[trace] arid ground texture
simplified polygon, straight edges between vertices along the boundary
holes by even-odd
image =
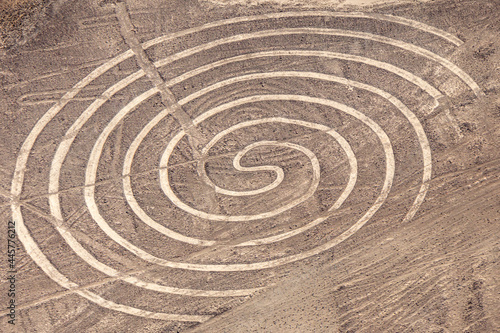
[[[0,332],[10,332],[500,332],[500,3],[496,1],[351,1],[267,1],[137,0],[115,1],[8,1],[0,4],[0,201],[1,239]]]

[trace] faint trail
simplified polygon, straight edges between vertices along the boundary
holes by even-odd
[[[120,171],[119,173],[118,165],[120,161],[121,148],[123,137],[123,126],[124,128],[123,122],[119,125],[115,140],[115,145],[113,150],[113,154],[111,164],[111,169],[114,173],[116,177],[120,177]]]
[[[192,148],[196,156],[200,155],[199,150],[206,144],[207,140],[204,136],[194,125],[190,117],[177,102],[175,97],[168,87],[155,66],[148,57],[136,36],[134,27],[132,24],[125,2],[117,2],[115,5],[116,15],[120,24],[120,30],[123,37],[126,42],[135,54],[138,63],[149,79],[159,91],[161,95],[163,105],[181,125],[183,129],[187,134]]]
[[[104,59],[102,60],[98,60],[87,63],[68,69],[57,71],[51,73],[43,74],[31,79],[19,82],[6,85],[0,88],[8,90],[17,87],[22,87],[33,82],[38,81],[56,76],[63,75],[77,70],[84,69],[90,67],[94,67],[97,65],[101,65],[111,59]]]

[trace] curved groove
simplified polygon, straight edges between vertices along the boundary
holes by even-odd
[[[16,222],[17,234],[24,246],[26,251],[30,256],[44,272],[50,278],[61,286],[69,290],[73,290],[77,294],[92,302],[106,308],[128,314],[147,318],[176,321],[197,322],[203,322],[213,317],[206,315],[185,315],[156,312],[152,312],[120,304],[107,300],[96,294],[87,290],[79,290],[79,285],[71,281],[57,270],[41,250],[31,236],[29,231],[25,226],[21,211],[21,207],[16,203],[12,203],[12,209],[13,217]]]
[[[178,142],[183,138],[185,132],[181,131],[169,142],[160,162],[160,182],[162,190],[167,196],[176,206],[185,211],[200,218],[216,221],[237,222],[248,221],[273,217],[286,211],[309,199],[315,192],[320,180],[320,168],[319,163],[314,153],[307,149],[298,145],[287,143],[274,143],[277,145],[299,150],[303,153],[310,159],[313,170],[313,178],[309,187],[305,194],[283,206],[270,212],[263,213],[252,215],[243,215],[233,216],[212,214],[197,210],[183,203],[175,194],[170,187],[167,167],[170,156]],[[216,135],[210,143],[208,147],[214,144],[224,135],[235,130],[245,127],[260,123],[257,121],[249,121],[235,125]],[[239,196],[239,192],[227,191],[228,195]],[[318,128],[315,124],[308,123],[307,127]],[[271,121],[275,121],[275,118],[270,118]],[[254,146],[250,145],[250,149]]]
[[[326,126],[299,120],[279,117],[273,117],[249,121],[242,123],[249,126],[273,121],[291,124],[313,128],[317,130],[322,131],[331,136],[339,143],[347,155],[351,171],[349,176],[349,180],[346,187],[337,200],[329,209],[329,212],[339,208],[351,192],[355,184],[357,176],[357,163],[354,153],[346,140],[335,131]],[[182,239],[178,237],[178,233],[174,232],[153,220],[142,210],[136,201],[131,188],[130,177],[124,178],[124,190],[127,200],[133,211],[141,217],[146,217],[143,221],[148,225],[158,231],[174,239],[192,244],[209,246],[218,243],[215,241],[210,241],[189,237],[182,235]],[[127,153],[124,163],[124,176],[130,172],[131,164],[137,149],[142,141],[149,131],[163,118],[168,114],[162,112],[145,127],[134,140],[130,148]],[[270,237],[245,242],[234,246],[244,246],[268,244],[275,242],[294,236],[323,222],[327,218],[320,218],[296,230],[302,230],[299,232],[291,231],[286,233]],[[167,169],[166,165],[160,165],[160,169]]]
[[[24,220],[18,200],[22,190],[27,161],[31,150],[37,138],[45,127],[72,98],[82,89],[95,79],[116,65],[132,55],[132,51],[128,51],[110,60],[105,64],[100,66],[79,82],[39,119],[23,143],[18,156],[11,186],[12,202],[11,208],[13,219],[16,223],[16,229],[18,237],[34,262],[54,281],[62,287],[71,290],[79,287],[79,285],[71,281],[57,270],[43,253],[30,234],[24,223]],[[195,315],[185,315],[156,312],[152,312],[109,301],[96,294],[86,290],[75,290],[74,292],[88,300],[100,306],[120,312],[136,316],[155,319],[178,321],[197,322],[203,322],[211,318],[211,316]]]
[[[172,86],[194,76],[210,70],[217,67],[236,62],[265,57],[294,56],[308,56],[321,57],[351,61],[365,64],[388,71],[408,81],[417,86],[435,99],[437,99],[443,96],[441,92],[431,85],[426,81],[412,73],[404,70],[391,64],[356,55],[345,54],[327,51],[305,50],[276,50],[272,51],[265,51],[246,54],[220,60],[197,68],[191,71],[187,72],[168,82],[168,86]],[[166,65],[165,60],[160,60],[154,65]]]
[[[339,12],[317,11],[306,11],[304,12],[285,12],[264,14],[260,15],[239,17],[227,19],[209,23],[196,27],[177,32],[164,36],[159,37],[143,43],[143,48],[148,48],[159,43],[212,28],[214,28],[230,24],[278,18],[302,17],[313,16],[336,17],[366,18],[391,22],[408,26],[421,30],[428,33],[433,34],[450,42],[457,46],[463,45],[463,42],[455,36],[435,27],[416,21],[406,18],[396,16],[373,13],[355,13]]]
[[[354,188],[357,178],[357,161],[353,151],[348,142],[334,130],[325,132],[335,138],[347,155],[351,171],[349,175],[349,179],[346,187],[333,205],[328,210],[328,212],[332,212],[335,210],[339,209],[342,204],[347,198]],[[303,226],[287,232],[276,235],[244,242],[236,245],[238,247],[263,245],[273,243],[298,235],[320,224],[328,219],[328,216],[318,218]]]
[[[428,50],[405,42],[386,37],[363,32],[356,32],[338,29],[312,28],[286,28],[282,29],[266,30],[250,33],[237,35],[220,39],[197,46],[177,53],[155,63],[158,66],[162,66],[166,63],[183,58],[214,47],[235,42],[253,39],[257,38],[299,34],[314,34],[334,36],[339,36],[370,40],[394,46],[414,53],[438,63],[449,70],[457,76],[478,96],[484,95],[481,89],[470,76],[450,61],[440,56],[435,54]]]
[[[272,211],[253,215],[239,215],[233,216],[212,214],[197,210],[189,206],[180,200],[175,194],[170,187],[167,167],[170,155],[177,144],[185,135],[184,131],[180,131],[169,143],[160,161],[160,184],[163,191],[173,204],[181,209],[193,215],[203,219],[208,219],[214,221],[237,222],[241,222],[269,218],[282,213],[308,200],[314,193],[319,183],[319,172],[320,168],[318,160],[310,150],[300,146],[287,143],[278,143],[275,145],[281,145],[300,150],[310,159],[313,169],[313,179],[307,191],[297,199],[293,200],[287,204]],[[227,191],[233,195],[238,195],[238,192]],[[235,125],[238,128],[244,127],[245,123],[241,126]]]
[[[292,100],[319,104],[335,108],[352,116],[363,122],[377,134],[384,148],[386,160],[386,175],[381,193],[375,202],[362,218],[342,234],[331,241],[306,252],[269,261],[244,264],[223,264],[219,265],[205,264],[196,264],[170,261],[151,255],[133,244],[114,231],[97,210],[91,210],[92,217],[101,229],[114,241],[144,260],[161,266],[191,270],[208,271],[235,271],[258,270],[282,265],[306,258],[320,253],[334,246],[349,237],[363,226],[380,207],[387,197],[391,187],[394,174],[394,157],[390,140],[378,124],[360,112],[343,104],[329,100],[300,95],[256,95],[248,98],[244,98],[221,105],[201,115],[193,120],[195,125],[216,114],[238,105],[268,100]],[[85,201],[89,207],[94,204],[94,185],[85,188]],[[87,168],[86,181],[92,180],[92,173]],[[180,134],[185,135],[182,130]]]
[[[267,171],[274,172],[277,178],[270,184],[258,189],[252,190],[236,191],[223,189],[215,185],[208,176],[205,171],[205,160],[200,160],[198,169],[200,176],[210,187],[214,188],[216,193],[218,193],[230,196],[248,196],[261,194],[272,190],[280,185],[284,178],[284,172],[281,167],[269,165],[265,166],[243,167],[240,163],[242,157],[249,151],[257,146],[274,145],[279,144],[278,142],[264,141],[258,144],[254,143],[246,147],[241,151],[237,153],[233,160],[233,166],[237,171],[244,172],[250,172]],[[202,155],[206,156],[208,152],[219,139],[223,137],[222,133],[228,134],[233,131],[224,130],[216,135],[202,150]]]
[[[249,295],[262,288],[247,289],[245,290],[224,290],[220,291],[191,289],[170,287],[142,281],[136,277],[128,276],[100,262],[78,242],[70,232],[60,227],[55,228],[75,253],[83,260],[92,267],[109,276],[115,277],[123,281],[146,289],[181,295],[213,297],[242,296]],[[49,188],[57,192],[49,196],[49,202],[51,214],[59,221],[63,221],[58,192],[60,169],[71,144],[75,137],[72,133],[79,130],[78,126],[83,125],[84,120],[89,119],[83,116],[80,121],[77,120],[72,127],[68,130],[67,139],[61,143],[56,152],[50,172],[49,183]],[[87,174],[91,172],[90,170],[97,170],[98,161],[93,157],[96,151],[102,150],[108,135],[121,119],[125,115],[141,101],[142,101],[143,95],[154,94],[155,88],[145,94],[138,96],[124,108],[110,121],[102,132],[95,144],[87,168]],[[90,213],[93,217],[97,208],[92,205],[87,205]],[[85,190],[85,199],[88,204],[88,191]],[[94,102],[88,109],[95,108]]]

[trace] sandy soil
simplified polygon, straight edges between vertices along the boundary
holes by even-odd
[[[46,19],[47,9],[49,1],[38,0],[34,1],[30,0],[5,0],[0,3],[0,49],[5,49],[17,45],[25,44],[27,40],[37,34],[40,27]]]
[[[308,0],[310,1],[302,0],[230,0],[204,0],[217,5],[240,5],[251,6],[264,5],[293,6],[298,6],[306,8],[309,7],[320,7],[318,6],[329,8],[342,9],[347,7],[356,8],[361,8],[369,6],[385,5],[397,3],[401,4],[404,3],[413,3],[420,2],[424,3],[431,0],[416,0],[418,1],[410,0],[406,1],[396,0]]]
[[[500,71],[499,4],[491,1],[416,1],[405,3],[338,1],[304,2],[218,1],[127,1],[127,7],[88,1],[42,3],[24,16],[10,9],[1,13],[19,24],[2,24],[4,45],[0,57],[0,109],[0,190],[1,242],[7,249],[9,237],[16,240],[15,273],[6,257],[0,261],[0,271],[15,275],[15,297],[7,296],[12,281],[1,281],[1,332],[495,332],[500,330],[500,190]],[[8,323],[10,299],[16,301],[15,326]],[[15,222],[15,239],[8,231],[10,221]]]

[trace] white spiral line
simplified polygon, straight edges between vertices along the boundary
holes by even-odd
[[[240,23],[246,23],[254,21],[285,18],[308,17],[318,16],[319,17],[337,17],[364,18],[390,22],[408,26],[415,28],[427,33],[433,34],[448,41],[456,46],[462,45],[463,41],[453,35],[435,27],[427,25],[423,23],[402,17],[396,16],[373,13],[349,12],[310,11],[301,11],[299,12],[288,12],[272,13],[250,16],[237,17],[209,23],[203,25],[167,35],[159,37],[143,43],[144,48],[148,48],[154,45],[187,35],[214,28],[226,25]]]
[[[339,29],[319,28],[306,28],[288,28],[260,31],[223,38],[194,47],[177,53],[155,63],[158,68],[168,63],[218,46],[258,38],[305,34],[348,37],[369,40],[397,47],[406,50],[433,61],[446,68],[457,76],[478,96],[484,95],[484,93],[474,80],[466,73],[450,61],[426,49],[398,40],[365,32],[349,31]]]
[[[228,129],[217,134],[212,141],[207,147],[227,134],[235,130],[250,126],[267,123],[281,123],[292,124],[315,129],[333,137],[339,144],[347,156],[350,167],[349,179],[346,187],[336,201],[329,209],[330,212],[339,208],[349,195],[353,189],[355,185],[357,177],[357,162],[354,153],[346,140],[334,130],[328,127],[323,125],[299,120],[280,117],[273,117],[244,122],[233,126]],[[168,198],[178,207],[200,218],[209,218],[217,221],[236,221],[240,220],[232,216],[218,216],[214,219],[212,215],[197,211],[186,205],[175,196],[169,186],[168,173],[168,160],[174,147],[184,135],[181,131],[169,143],[164,153],[160,163],[160,177],[161,185]],[[277,235],[259,239],[247,241],[233,245],[238,247],[245,246],[263,245],[277,242],[299,234],[317,225],[327,219],[327,217],[315,219],[315,220],[297,229]],[[303,147],[288,143],[266,142],[258,142],[248,146],[236,155],[235,159],[244,154],[249,150],[261,145],[280,145],[285,147],[294,148],[303,152],[310,158],[314,173],[311,188],[316,189],[319,182],[319,163],[313,153]],[[199,245],[216,245],[217,241],[211,241],[201,240],[194,238],[189,238],[190,242]],[[254,216],[247,217],[242,221],[249,221],[255,219],[269,218],[270,213],[262,213]],[[131,206],[134,205],[133,209],[137,209],[138,206],[131,192],[127,198]],[[131,191],[130,186],[130,177],[125,177],[124,182],[126,192]],[[288,209],[305,200],[298,200],[285,206]],[[166,235],[176,237],[177,233],[172,233],[168,228]],[[256,171],[252,168],[245,168],[240,171]],[[154,220],[151,226],[156,229],[158,224]],[[308,199],[310,197],[309,193],[305,193]],[[234,192],[236,196],[241,194],[238,192]],[[247,103],[243,98],[242,104]],[[149,225],[151,220],[145,222]]]
[[[12,201],[12,212],[17,228],[18,235],[25,248],[32,258],[48,276],[65,288],[74,290],[81,296],[104,307],[121,312],[143,317],[167,320],[188,321],[205,321],[211,316],[182,315],[166,313],[156,313],[131,307],[106,300],[99,296],[86,290],[78,290],[79,285],[70,281],[53,266],[34,241],[24,223],[19,200],[23,186],[27,160],[36,139],[44,128],[67,103],[88,84],[114,66],[132,56],[133,52],[129,50],[99,67],[78,83],[41,117],[27,137],[20,150],[17,161],[11,189]],[[145,48],[169,40],[210,28],[232,23],[262,20],[269,18],[311,16],[349,16],[342,13],[307,12],[309,13],[282,13],[243,18],[241,17],[212,23],[199,27],[151,40],[143,44]],[[81,127],[96,110],[101,105],[115,93],[145,74],[140,71],[116,84],[106,91],[103,96],[91,104],[91,111],[79,118],[68,131],[57,152],[65,156],[68,149]],[[414,204],[405,218],[411,218],[424,198],[427,188],[426,176],[431,167],[430,158],[430,152],[425,134],[419,123],[416,128],[414,123],[418,121],[413,114],[409,115],[405,114],[415,128],[424,153],[424,182]],[[407,19],[376,14],[362,14],[354,13],[351,17],[366,17],[408,25],[437,35],[459,46],[461,41],[446,33],[424,24]],[[51,209],[58,206],[58,177],[59,161],[52,163],[49,192],[54,194],[50,197]],[[364,224],[383,202],[382,195],[362,218],[347,231],[334,241],[340,242],[351,235]],[[453,65],[447,67],[460,77],[478,95],[482,94],[479,87],[464,73]],[[421,79],[403,70],[394,71],[395,67],[385,63],[395,73],[406,78],[411,77],[417,80],[412,82],[422,87]],[[383,63],[366,58],[347,55],[339,56],[363,59],[365,63],[378,67]],[[332,246],[332,242],[328,242],[322,246],[312,250],[321,252]],[[382,192],[388,194],[391,185],[387,181],[388,171]],[[370,34],[364,34],[365,38],[379,41]],[[58,228],[58,232],[62,235],[69,234],[66,230]],[[248,266],[233,265],[233,268],[248,268]],[[413,45],[407,44],[409,50],[416,51]],[[421,55],[429,56],[426,50],[422,53],[418,47]],[[449,65],[445,60],[444,64],[438,57],[438,62],[444,65]],[[436,97],[436,91],[434,87],[431,96]],[[282,264],[282,260],[278,259],[272,262]],[[310,250],[306,255],[315,255]],[[174,56],[167,63],[176,60]],[[203,50],[199,47],[194,53]],[[388,167],[391,161],[385,160]],[[387,42],[387,38],[382,38],[383,42]],[[401,103],[394,98],[397,104]],[[385,144],[386,154],[387,159],[387,148]],[[77,248],[78,244],[72,243]],[[288,29],[289,33],[295,33]]]
[[[319,253],[337,244],[336,239],[327,243],[328,245],[321,246],[303,253],[269,261],[245,264],[223,264],[219,265],[176,262],[154,256],[134,245],[114,231],[101,215],[95,203],[94,181],[98,163],[99,152],[102,148],[105,140],[102,135],[96,143],[89,159],[86,175],[86,186],[84,190],[86,203],[93,218],[100,228],[113,240],[139,257],[146,261],[167,267],[204,271],[235,271],[254,270],[274,267],[306,258]],[[211,109],[193,120],[196,126],[206,119],[236,106],[261,101],[299,101],[324,105],[337,109],[360,120],[376,133],[384,148],[386,161],[386,176],[381,193],[375,203],[361,219],[350,229],[337,238],[343,240],[345,235],[350,233],[354,229],[358,230],[378,210],[389,193],[394,173],[394,158],[389,138],[379,125],[365,115],[354,109],[343,104],[324,99],[298,95],[257,95],[236,100]],[[179,139],[185,134],[182,130],[178,135]],[[179,104],[184,104],[184,100],[180,100]],[[110,132],[108,128],[103,133]],[[164,186],[165,178],[161,184]],[[167,170],[162,168],[160,172]],[[173,202],[178,206],[178,202]]]
[[[198,169],[201,169],[201,178],[217,193],[229,196],[252,196],[262,194],[277,188],[285,178],[283,169],[281,167],[270,165],[263,166],[245,167],[241,165],[241,159],[251,150],[257,147],[266,146],[279,146],[294,149],[301,151],[308,156],[314,169],[315,178],[319,179],[320,170],[318,161],[315,155],[309,149],[297,145],[282,143],[275,141],[262,141],[260,142],[252,143],[236,154],[233,160],[233,166],[235,170],[242,172],[255,172],[270,171],[275,174],[276,178],[272,183],[260,188],[253,190],[228,190],[220,187],[213,183],[206,173],[204,160],[200,161]],[[206,156],[210,147],[215,144],[213,139],[207,146],[203,148],[202,155]]]
[[[313,177],[308,189],[303,195],[283,206],[269,212],[252,215],[246,215],[234,216],[210,214],[202,211],[197,210],[183,203],[176,195],[171,188],[168,173],[168,162],[173,150],[177,144],[184,136],[185,132],[179,132],[169,143],[161,159],[160,166],[160,183],[163,190],[167,197],[179,208],[191,214],[200,218],[216,221],[237,222],[249,221],[268,218],[278,215],[294,207],[307,200],[315,193],[320,180],[320,167],[319,162],[314,153],[302,146],[289,143],[268,142],[264,143],[255,143],[247,147],[235,157],[235,168],[240,171],[276,170],[278,176],[276,181],[266,187],[257,190],[242,192],[225,190],[215,187],[217,192],[233,196],[253,195],[255,193],[262,193],[269,188],[275,187],[281,183],[283,171],[280,168],[271,166],[264,166],[248,168],[243,168],[237,162],[241,156],[254,147],[262,145],[270,145],[287,147],[300,151],[309,158],[313,171]],[[238,124],[218,134],[214,138],[204,149],[205,151],[227,133],[246,127],[269,122],[295,123],[292,121],[288,121],[282,118],[270,118],[265,120],[251,121]],[[321,128],[322,131],[326,132],[332,129],[324,126],[303,122],[301,125],[316,129]],[[296,121],[295,124],[300,124]]]
[[[265,78],[292,77],[311,78],[339,83],[369,91],[386,99],[399,109],[412,125],[421,144],[424,163],[423,178],[419,195],[413,204],[418,207],[421,203],[427,189],[427,184],[431,176],[431,152],[423,128],[414,114],[401,102],[393,96],[377,88],[362,83],[330,75],[310,72],[288,72],[257,73],[229,79],[217,83],[183,99],[181,103],[186,103],[206,93],[227,85],[248,80],[256,80]],[[134,197],[129,176],[134,155],[143,140],[153,127],[168,115],[168,111],[165,110],[152,119],[135,138],[126,154],[123,171],[124,178],[123,182],[125,197],[136,214],[148,225],[161,233],[177,240],[197,245],[208,246],[214,245],[214,241],[196,239],[179,234],[167,228],[150,218],[139,206]],[[353,188],[356,176],[352,170],[356,170],[355,165],[351,162],[351,175],[348,185],[339,200],[334,206],[338,208]],[[143,100],[151,96],[152,91],[147,91],[125,108],[130,111]],[[350,162],[355,161],[354,154],[348,144],[339,142],[348,156]],[[266,240],[256,241],[255,245],[265,244],[272,240],[278,240],[278,237]],[[113,121],[117,125],[126,114],[125,112]],[[413,217],[414,211],[410,210],[404,220],[408,220]],[[160,165],[161,169],[167,170],[165,160]],[[110,128],[102,133],[110,133],[114,129]],[[326,131],[325,127],[316,129]],[[175,138],[171,143],[181,138]],[[310,227],[317,225],[313,222]],[[173,199],[175,203],[178,199]]]

